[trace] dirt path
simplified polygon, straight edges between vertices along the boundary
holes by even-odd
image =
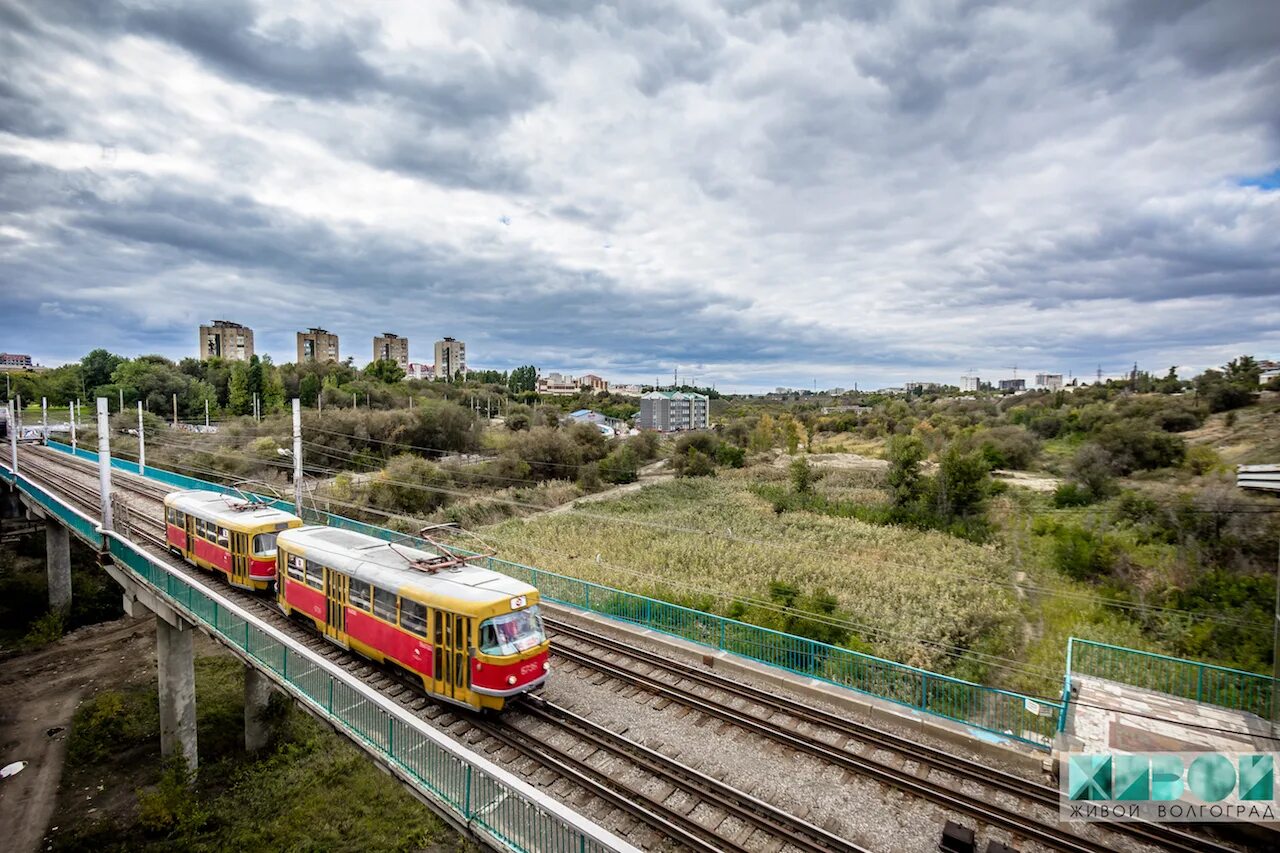
[[[1005,481],[1011,484],[1023,487],[1033,491],[1042,492],[1053,492],[1063,483],[1062,479],[1054,476],[1042,474],[1032,474],[1020,471],[1006,470],[992,470],[992,476]]]
[[[580,504],[613,499],[655,484],[673,479],[675,475],[668,470],[669,466],[667,460],[660,460],[643,467],[638,471],[639,478],[636,482],[620,485],[604,491],[583,496],[551,509],[523,517],[524,521],[567,512]]]
[[[21,853],[42,850],[49,821],[54,811],[67,747],[67,733],[74,713],[83,696],[91,695],[102,685],[116,685],[154,667],[154,620],[126,618],[80,629],[40,651],[0,661],[0,687],[5,699],[0,705],[0,729],[4,732],[0,750],[0,766],[19,760],[29,764],[20,774],[0,782],[0,827],[6,827],[5,849]]]

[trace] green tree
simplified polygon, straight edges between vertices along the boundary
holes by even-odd
[[[249,381],[249,367],[243,362],[236,362],[231,366],[228,388],[227,408],[233,415],[243,415],[250,414],[252,410],[252,397]]]
[[[537,368],[532,365],[523,365],[512,370],[508,379],[508,387],[513,394],[536,392],[537,382]]]
[[[309,373],[301,379],[299,386],[299,398],[304,406],[312,407],[316,406],[322,386],[322,381],[319,376],[313,373]]]
[[[1241,388],[1251,391],[1255,390],[1259,385],[1261,370],[1254,358],[1248,355],[1243,355],[1230,361],[1225,367],[1224,374],[1226,381]]]
[[[387,384],[395,384],[403,380],[406,374],[404,370],[395,360],[387,359],[382,359],[370,363],[363,371],[365,377]]]
[[[93,350],[81,359],[82,376],[85,388],[90,393],[100,386],[110,383],[112,375],[125,359],[102,348]]]
[[[1113,490],[1114,470],[1114,461],[1110,453],[1095,443],[1090,442],[1083,445],[1077,450],[1070,463],[1069,470],[1070,477],[1095,501],[1107,496]]]
[[[901,507],[915,503],[921,497],[920,465],[925,455],[925,448],[920,439],[914,436],[895,436],[888,443],[889,468],[887,475],[887,483],[890,489],[894,505]]]
[[[964,453],[953,443],[940,457],[938,470],[933,481],[933,500],[935,512],[944,519],[969,517],[979,514],[990,488],[989,465],[979,452]]]
[[[790,475],[794,491],[798,494],[809,494],[812,489],[813,473],[807,459],[803,457],[798,457],[791,462],[790,469]]]

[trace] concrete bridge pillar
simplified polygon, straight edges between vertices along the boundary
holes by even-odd
[[[161,750],[165,758],[181,754],[189,771],[194,772],[198,765],[195,685],[192,626],[179,618],[172,624],[158,614],[156,618]]]
[[[70,608],[72,597],[70,562],[70,537],[68,529],[53,518],[46,518],[45,523],[46,557],[48,594],[50,609],[54,611],[66,611]]]
[[[272,690],[272,684],[265,674],[252,666],[246,665],[245,672],[244,703],[245,751],[253,752],[263,749],[269,744],[271,736],[271,728],[266,720],[265,716]]]

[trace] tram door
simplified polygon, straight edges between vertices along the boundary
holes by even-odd
[[[327,617],[326,634],[335,639],[345,643],[343,639],[345,632],[345,605],[347,598],[348,577],[331,569],[325,568],[326,584],[325,590],[327,605]]]
[[[441,610],[433,610],[434,651],[433,659],[435,691],[443,695],[465,701],[470,682],[469,650],[470,618]]]
[[[184,527],[186,540],[184,549],[188,557],[193,556],[195,548],[195,517],[189,514],[184,514]]]
[[[249,534],[232,530],[231,535],[231,582],[236,585],[243,586],[250,586],[248,567]]]

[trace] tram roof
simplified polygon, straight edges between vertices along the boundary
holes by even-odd
[[[480,604],[492,604],[514,597],[537,592],[535,587],[489,569],[468,565],[432,572],[413,567],[410,561],[435,559],[438,553],[389,542],[363,533],[320,525],[310,525],[281,532],[277,541],[286,546],[299,546],[303,555],[351,577],[399,594],[409,591],[424,596],[440,596]]]
[[[165,504],[170,508],[230,527],[251,527],[287,525],[298,520],[294,514],[268,505],[250,502],[242,498],[209,490],[189,490],[170,493],[165,499]]]

